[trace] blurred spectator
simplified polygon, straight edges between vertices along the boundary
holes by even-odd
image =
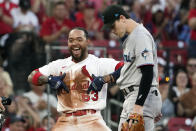
[[[28,98],[29,98],[33,105],[33,106],[38,112],[41,119],[48,114],[47,109],[48,104],[47,102],[48,98],[47,100],[47,94],[44,92],[46,88],[46,86],[37,86],[31,85],[32,90],[26,93],[24,93],[24,96]],[[49,101],[51,112],[52,114],[50,115],[57,117],[58,114],[56,108],[57,104],[57,100],[54,96],[50,94],[49,97]]]
[[[29,98],[22,96],[24,97],[19,96],[17,97],[16,98],[18,106],[17,116],[18,116],[22,117],[25,121],[25,122],[24,126],[26,131],[30,131],[35,129],[40,126],[41,119],[40,119],[39,115],[34,107],[33,107],[31,102]]]
[[[6,70],[5,72],[3,68],[2,67],[2,62],[0,59],[0,88],[1,92],[0,90],[0,96],[10,97],[8,96],[13,95],[13,85],[8,72]]]
[[[7,61],[7,66],[5,67],[6,69],[10,74],[13,83],[15,94],[16,95],[22,94],[25,91],[29,91],[30,89],[30,87],[26,79],[28,74],[29,74],[29,71],[31,71],[33,66],[39,67],[43,62],[44,64],[46,60],[44,58],[44,43],[40,39],[38,36],[31,32],[15,32],[17,33],[12,33],[8,35],[8,37],[5,42],[5,54]]]
[[[188,12],[185,10],[179,10],[178,15],[179,19],[174,22],[174,29],[177,39],[185,42],[188,44],[189,43],[190,33],[190,29],[187,23],[189,22],[187,22],[188,20]]]
[[[49,2],[46,1],[48,0],[31,0],[32,6],[32,11],[37,15],[39,22],[40,26],[43,22],[44,21],[45,21],[47,17],[47,11]]]
[[[1,90],[0,94],[2,94],[0,96],[3,96],[8,97],[12,95],[13,95],[13,89],[12,82],[9,75],[6,71],[4,72],[5,71],[0,71],[0,80],[1,78],[0,82],[0,86]]]
[[[188,72],[189,82],[191,84],[189,84],[192,88],[192,83],[191,85],[192,81],[193,75],[196,71],[196,58],[192,57],[188,58],[186,66],[187,74]]]
[[[69,16],[68,12],[65,6],[65,3],[63,2],[56,2],[53,9],[53,16],[49,18],[45,19],[47,20],[43,22],[42,27],[40,33],[41,37],[48,43],[52,42],[57,41],[65,42],[67,38],[67,34],[70,29],[74,27],[75,27],[75,23],[71,20],[70,20],[68,16]]]
[[[6,114],[5,112],[6,116],[6,120],[4,124],[4,126],[5,128],[9,127],[10,123],[10,121],[11,117],[16,116],[17,116],[18,108],[18,106],[15,100],[16,99],[12,99],[11,105],[7,106],[6,107]]]
[[[189,10],[190,5],[190,1],[192,0],[180,0],[181,2],[180,8],[182,9]],[[171,1],[172,1],[173,0],[171,0]]]
[[[172,6],[172,10],[168,11],[170,14],[170,19],[174,21],[173,23],[174,33],[175,33],[178,40],[181,40],[187,43],[187,44],[189,43],[190,35],[190,27],[188,25],[189,6],[190,0],[168,0],[169,5],[167,6],[173,5]],[[166,8],[169,9],[168,7]]]
[[[181,96],[180,95],[178,106],[178,111],[177,109],[178,116],[180,116],[192,118],[195,116],[196,116],[196,102],[194,98],[196,98],[196,72],[195,72],[192,77],[192,88],[189,90],[191,91],[189,91]]]
[[[0,96],[4,96],[7,97],[13,95],[14,91],[13,93],[13,85],[12,81],[8,72],[4,70],[2,66],[3,62],[0,58],[0,79],[1,77],[2,81],[5,81],[3,83],[5,84],[3,84],[5,87],[5,95],[0,95]]]
[[[166,62],[163,58],[159,57],[158,58],[158,72],[159,78],[160,80],[165,78],[167,74],[165,72]]]
[[[17,115],[18,110],[18,106],[16,100],[14,99],[12,99],[11,105],[10,105],[6,107],[7,109],[7,113],[8,117],[11,117],[13,115]]]
[[[154,38],[156,42],[167,40],[169,39],[168,28],[169,30],[168,26],[167,28],[169,20],[166,15],[165,17],[164,9],[161,5],[158,4],[154,5],[153,5],[151,10],[152,14],[152,20],[151,22],[146,24],[146,28],[150,31]]]
[[[115,2],[119,0],[88,0],[89,2],[93,2],[95,5],[95,10],[99,12],[102,12],[105,8],[106,7],[111,4],[116,4],[112,2]]]
[[[159,130],[157,131],[164,131],[166,126],[167,126],[168,121],[170,117],[174,117],[175,115],[175,111],[173,102],[168,98],[169,84],[169,79],[166,77],[162,78],[159,82],[159,86],[158,88],[160,92],[162,99],[162,111],[161,109],[162,116],[161,120],[157,123],[156,124],[157,130],[155,131]]]
[[[174,104],[172,102],[168,97],[169,85],[169,81],[168,77],[164,77],[166,78],[162,78],[159,82],[159,90],[161,94],[162,98],[162,104],[163,102],[162,107],[162,111],[161,111],[164,119],[165,116],[165,118],[175,116],[174,108]]]
[[[100,31],[103,24],[101,19],[99,18],[98,18],[96,10],[95,12],[95,7],[94,3],[90,2],[87,2],[86,4],[86,8],[85,8],[83,13],[84,17],[83,19],[79,20],[77,20],[77,26],[82,27],[88,30],[89,36],[92,39],[102,40],[103,38],[103,33],[101,32]]]
[[[76,9],[75,4],[75,0],[65,0],[65,6],[68,12],[68,15],[71,20],[75,21],[76,20],[75,17],[75,11]]]
[[[75,17],[77,21],[81,21],[84,17],[84,14],[83,14],[86,7],[86,2],[89,0],[78,0],[77,7],[77,12],[75,13]]]
[[[190,3],[191,0],[181,0],[181,4],[176,16],[177,17],[177,21],[176,19],[174,25],[175,34],[177,35],[177,39],[179,40],[183,40],[185,42],[187,43],[185,44],[189,44],[190,40],[191,32],[190,25],[189,27],[188,21],[190,6],[191,6]]]
[[[140,23],[142,22],[141,16],[141,12],[142,8],[140,7],[142,7],[140,1],[136,0],[134,0],[132,1],[130,6],[131,6],[130,18],[131,18],[137,22]]]
[[[181,5],[182,1],[186,1],[187,3],[187,0],[165,0],[166,2],[166,8],[167,12],[172,20],[174,16],[179,12],[180,8],[182,8]]]
[[[37,16],[30,10],[31,6],[30,0],[20,0],[19,4],[19,8],[16,8],[11,11],[11,14],[13,18],[14,24],[13,22],[13,26],[16,32],[24,31],[33,32],[37,32],[39,27],[38,20]]]
[[[1,92],[0,90],[0,96],[7,96],[6,91],[6,83],[3,77],[1,75],[0,77],[0,88]]]
[[[12,30],[13,20],[11,14],[10,15],[11,10],[18,7],[18,5],[14,3],[10,0],[3,0],[1,4],[0,2],[0,29],[1,27],[0,33],[0,37],[5,34],[7,33],[11,33],[13,29]]]
[[[173,103],[174,103],[175,107],[175,112],[177,115],[177,105],[179,101],[180,96],[181,96],[185,93],[189,91],[188,87],[187,89],[188,81],[188,76],[186,72],[182,70],[178,70],[176,74],[174,79],[173,84],[169,91],[169,96],[168,96]]]
[[[46,116],[42,119],[41,128],[40,128],[35,131],[44,131],[51,130],[54,125],[55,125],[55,121],[53,117],[50,116],[49,119],[50,123],[49,121],[49,130],[48,127],[48,116]]]
[[[189,56],[196,57],[196,0],[191,0],[190,5],[190,9],[188,19],[188,23],[190,27],[191,31],[190,37],[189,48],[189,52],[188,50]]]
[[[13,115],[10,120],[10,124],[8,128],[3,129],[3,131],[26,131],[24,126],[25,122],[25,120],[21,117],[15,116]]]

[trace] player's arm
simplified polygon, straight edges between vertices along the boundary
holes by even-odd
[[[117,80],[120,76],[120,74],[122,67],[121,67],[112,73],[108,75],[103,76],[103,81],[104,79],[105,83],[111,84],[116,83]]]
[[[90,85],[87,92],[88,94],[91,90],[96,91],[100,91],[105,83],[111,84],[116,83],[116,80],[120,77],[120,73],[122,68],[124,64],[124,62],[120,62],[116,65],[115,70],[114,72],[104,76],[99,76],[97,77],[93,75],[92,74],[93,80]]]
[[[42,72],[41,74],[37,68],[36,70],[32,71],[30,75],[28,77],[28,82],[34,85],[39,86],[43,85],[48,83],[48,77],[43,75]]]
[[[53,75],[47,76],[44,75],[37,69],[33,71],[32,72],[28,77],[28,82],[36,86],[40,86],[45,84],[49,84],[51,88],[56,89],[62,88],[69,93],[69,90],[63,81],[63,80],[66,75],[67,74],[64,74],[60,76],[51,76]]]
[[[136,113],[143,114],[143,106],[146,99],[150,90],[153,78],[153,65],[147,65],[143,66],[137,67],[140,68],[142,75],[139,87],[139,90],[138,95],[136,100],[135,105],[133,109],[133,113]]]

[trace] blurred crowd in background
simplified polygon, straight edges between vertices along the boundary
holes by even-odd
[[[157,45],[158,52],[159,76],[160,84],[159,89],[162,95],[163,106],[162,110],[163,118],[157,125],[157,131],[174,130],[171,124],[180,123],[184,130],[196,130],[196,100],[195,102],[196,94],[196,0],[0,0],[0,96],[12,97],[13,101],[11,105],[6,107],[7,119],[2,131],[43,131],[47,130],[48,117],[50,124],[50,129],[60,114],[56,110],[57,100],[54,92],[49,95],[51,101],[47,103],[47,94],[45,91],[46,87],[29,85],[27,81],[27,77],[31,71],[46,64],[46,54],[45,45],[54,46],[67,46],[67,35],[70,29],[74,27],[83,27],[88,30],[91,42],[90,47],[105,47],[107,52],[104,56],[100,50],[93,50],[92,53],[99,57],[110,57],[118,60],[122,60],[121,41],[116,38],[109,30],[101,31],[102,23],[101,13],[108,5],[115,4],[120,4],[128,13],[132,19],[144,25],[150,32],[153,36]],[[115,99],[122,102],[124,99],[117,86],[111,86],[108,93],[108,99]],[[52,52],[52,60],[69,56],[68,51],[60,50]],[[119,111],[112,111],[112,120],[119,121]],[[47,116],[47,107],[49,103],[50,107],[50,117]]]

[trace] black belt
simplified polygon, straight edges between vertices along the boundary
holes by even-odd
[[[124,96],[126,96],[133,91],[134,91],[134,87],[139,87],[139,85],[134,85],[130,86],[121,90]],[[151,87],[157,87],[157,85],[151,85]]]

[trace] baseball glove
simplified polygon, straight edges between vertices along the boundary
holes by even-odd
[[[122,126],[121,131],[145,131],[144,126],[144,120],[142,115],[135,113],[134,113],[130,115],[128,120],[123,123],[122,122]],[[129,123],[130,119],[132,122],[131,127],[129,127]]]

